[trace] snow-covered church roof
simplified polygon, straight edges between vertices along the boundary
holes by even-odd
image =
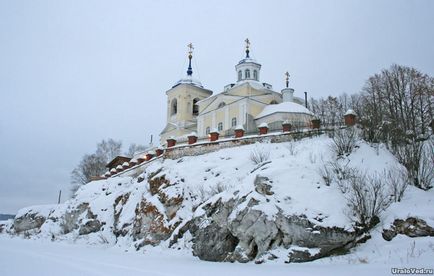
[[[184,84],[188,84],[202,88],[203,88],[203,86],[199,80],[190,76],[186,76],[186,77],[181,79],[177,82],[175,84],[172,88],[178,86],[176,85]]]
[[[257,115],[255,119],[261,118],[270,115],[274,113],[299,113],[311,115],[315,115],[305,107],[302,105],[292,102],[283,102],[283,103],[271,105],[267,105],[260,114]]]

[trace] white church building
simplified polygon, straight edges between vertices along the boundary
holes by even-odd
[[[259,126],[267,125],[270,131],[282,129],[282,123],[291,124],[293,128],[302,128],[309,127],[314,114],[305,107],[303,99],[294,96],[294,89],[289,87],[289,74],[286,72],[286,87],[279,92],[274,91],[272,85],[261,81],[261,64],[250,56],[250,42],[246,38],[245,55],[235,66],[235,76],[236,82],[224,86],[223,91],[214,95],[212,91],[203,87],[200,81],[194,78],[191,65],[193,46],[189,43],[189,65],[186,77],[180,80],[166,92],[167,98],[167,123],[160,135],[160,142],[163,146],[170,137],[179,141],[185,141],[193,132],[199,139],[208,137],[211,132],[218,132],[221,137],[230,137],[234,135],[235,129],[243,129],[246,134],[253,133],[257,134]]]

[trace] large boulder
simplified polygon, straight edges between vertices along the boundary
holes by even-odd
[[[385,240],[389,241],[393,239],[396,235],[401,234],[405,235],[409,237],[415,237],[434,236],[434,228],[426,223],[423,219],[421,219],[414,217],[408,217],[406,220],[398,219],[395,220],[389,229],[383,229],[382,235]]]
[[[54,205],[43,205],[39,206],[33,206],[20,210],[16,216],[13,223],[14,232],[19,233],[27,231],[32,230],[38,231],[43,224],[46,220],[49,215],[54,209]]]
[[[208,204],[203,207],[205,214],[192,220],[187,229],[193,235],[193,253],[201,259],[209,261],[231,261],[246,262],[254,260],[261,262],[263,256],[271,250],[281,247],[288,249],[288,262],[301,262],[308,261],[333,254],[341,249],[347,249],[356,244],[358,233],[337,227],[322,227],[315,224],[303,216],[288,216],[280,212],[275,216],[271,218],[262,211],[253,208],[261,201],[252,197],[245,205],[244,209],[237,211],[238,207],[246,201],[245,196],[236,200],[232,199],[227,202],[219,200],[212,204]]]

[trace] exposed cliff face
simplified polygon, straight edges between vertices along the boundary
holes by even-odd
[[[326,136],[294,142],[271,144],[249,145],[196,156],[191,156],[173,160],[159,160],[150,164],[138,178],[120,177],[92,182],[80,188],[74,198],[61,205],[32,207],[20,211],[15,220],[11,231],[17,234],[31,235],[36,238],[67,239],[88,243],[106,243],[139,250],[147,246],[159,246],[168,248],[188,250],[202,260],[215,261],[261,262],[276,258],[272,252],[277,249],[285,249],[286,255],[281,261],[292,262],[308,261],[349,249],[355,245],[360,235],[353,227],[350,219],[346,214],[346,206],[344,198],[338,187],[324,185],[317,169],[324,163],[334,158],[328,147],[329,140]],[[396,162],[388,152],[381,150],[378,155],[374,149],[362,143],[359,153],[355,152],[351,161],[358,165],[364,162],[366,170],[381,169]],[[257,165],[249,159],[253,150],[270,152],[270,159]],[[387,164],[381,166],[371,164]]]

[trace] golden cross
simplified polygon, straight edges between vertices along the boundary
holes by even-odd
[[[189,54],[191,55],[193,51],[194,48],[192,43],[190,43],[186,46],[189,48]]]
[[[246,43],[246,49],[249,49],[250,43],[249,39],[247,37],[245,41]]]

